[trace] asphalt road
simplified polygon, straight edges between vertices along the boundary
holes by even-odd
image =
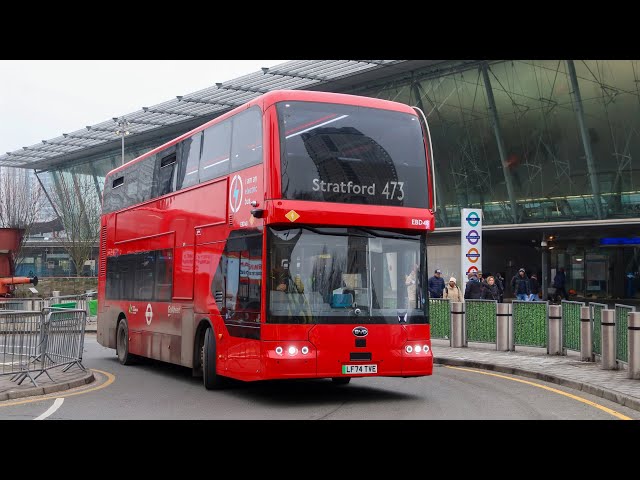
[[[548,383],[481,370],[436,366],[431,377],[409,379],[395,378],[355,378],[346,386],[335,385],[329,380],[275,381],[252,383],[235,383],[223,391],[207,391],[199,378],[193,378],[189,369],[149,360],[134,366],[123,366],[118,363],[114,350],[104,348],[96,342],[95,334],[86,334],[83,364],[94,371],[97,381],[90,385],[48,396],[0,402],[0,420],[69,419],[104,420],[109,419],[244,420],[593,420],[640,419],[640,413],[604,399]]]

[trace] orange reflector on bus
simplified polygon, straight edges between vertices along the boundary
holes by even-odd
[[[298,213],[293,210],[291,210],[284,216],[292,222],[295,222],[300,216]]]

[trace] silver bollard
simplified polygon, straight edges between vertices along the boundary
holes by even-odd
[[[580,332],[580,352],[582,361],[594,361],[593,350],[592,330],[591,315],[591,307],[587,306],[583,306],[580,310],[581,315],[580,318],[581,325]]]
[[[628,316],[628,378],[635,379],[640,379],[640,312],[630,312]]]
[[[464,321],[465,321],[464,308],[465,304],[462,302],[451,302],[451,315],[452,319],[451,340],[451,346],[455,348],[466,347],[465,328]]]
[[[513,351],[513,330],[512,303],[498,303],[496,313],[497,317],[496,319],[497,323],[496,327],[497,329],[496,350],[501,351]]]
[[[549,305],[548,328],[548,346],[547,353],[550,355],[562,355],[562,326],[561,305]]]
[[[601,324],[601,329],[602,369],[609,370],[617,370],[616,353],[616,342],[615,319],[615,310],[609,309],[603,309],[601,312],[602,317]]]

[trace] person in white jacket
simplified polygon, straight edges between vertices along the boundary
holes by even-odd
[[[443,293],[443,298],[448,299],[452,302],[463,302],[464,300],[463,292],[458,288],[455,277],[451,277],[448,282],[445,286]]]

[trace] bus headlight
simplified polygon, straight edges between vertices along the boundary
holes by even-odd
[[[303,346],[301,350],[302,354],[304,355],[308,354],[309,350],[310,349],[306,346]]]
[[[297,347],[293,346],[291,346],[288,348],[288,352],[290,356],[293,356],[297,354],[298,352],[298,351]]]
[[[275,351],[277,355],[282,355],[283,352],[283,348],[280,346],[279,346],[275,348]]]
[[[424,345],[423,348],[424,353],[428,353],[430,350],[429,346],[428,345]]]
[[[405,348],[406,353],[412,353],[413,349],[414,348],[410,345],[406,345]]]

